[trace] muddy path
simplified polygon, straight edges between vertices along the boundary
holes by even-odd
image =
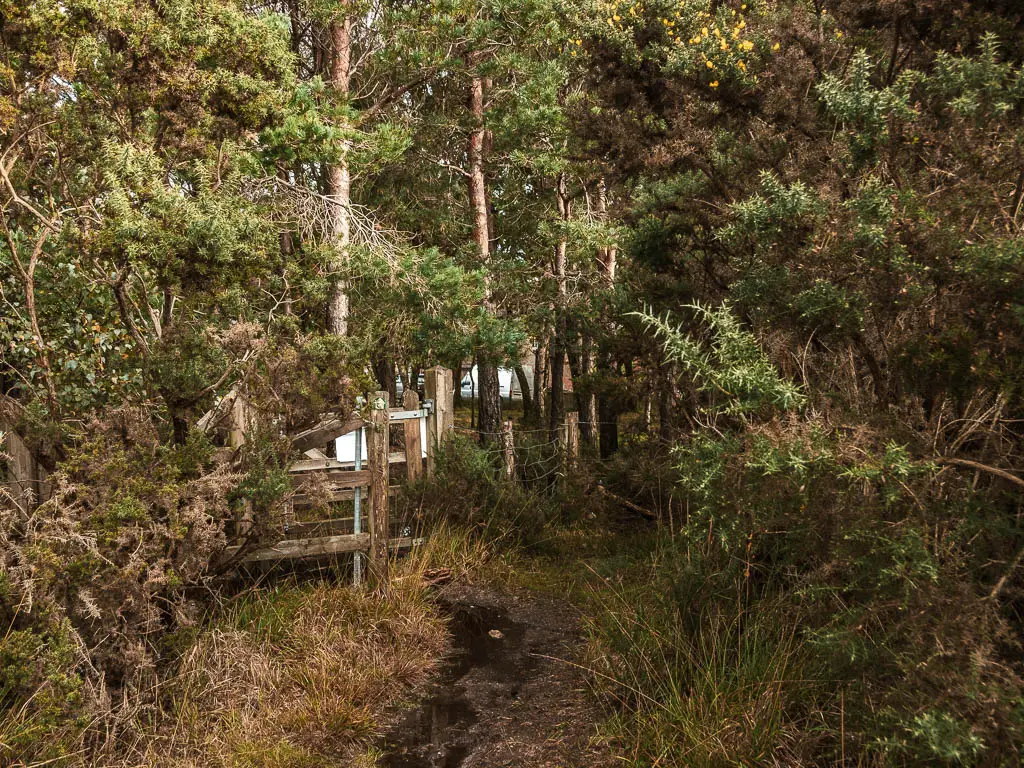
[[[613,764],[609,752],[595,741],[596,725],[601,715],[576,667],[569,663],[577,657],[579,645],[578,616],[563,602],[538,596],[512,596],[457,584],[442,591],[437,600],[450,613],[453,648],[447,662],[421,703],[403,714],[387,733],[382,745],[388,754],[377,763],[380,768],[498,768],[524,767],[594,768]]]

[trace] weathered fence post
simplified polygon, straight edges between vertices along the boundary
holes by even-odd
[[[427,442],[427,472],[433,475],[437,451],[454,425],[453,402],[452,371],[441,366],[434,366],[425,372],[424,390],[426,398],[433,401],[433,412],[427,422],[428,437]]]
[[[420,421],[417,417],[404,421],[404,431],[407,474],[407,481],[412,482],[420,478],[423,470],[423,459],[422,455]],[[405,390],[403,397],[403,407],[407,410],[414,411],[420,409],[420,403],[418,395],[412,388]]]
[[[371,477],[369,500],[370,548],[369,553],[369,574],[372,586],[386,587],[388,579],[388,537],[389,533],[388,510],[389,462],[389,436],[388,391],[379,391],[371,394],[369,400],[369,423],[367,431],[367,455]]]
[[[240,393],[235,388],[226,397],[231,397],[228,426],[228,442],[230,447],[236,451],[247,443],[246,433],[250,430],[252,419],[251,409]],[[249,499],[245,499],[237,523],[237,534],[243,538],[247,538],[251,535],[254,523],[253,502]],[[283,529],[286,533],[294,524],[294,510],[291,500],[287,500],[283,520]]]
[[[228,440],[231,448],[237,449],[246,443],[246,433],[249,429],[251,418],[249,406],[238,392],[233,390],[233,399],[231,404]]]
[[[578,459],[579,451],[579,413],[574,411],[566,414],[560,436],[560,440],[562,444],[564,470],[566,475],[574,469]]]
[[[7,489],[12,501],[25,512],[47,500],[52,489],[47,479],[47,472],[34,458],[26,443],[12,430],[0,430],[0,452],[6,454],[7,470]]]
[[[505,420],[503,427],[502,434],[503,462],[505,475],[507,479],[512,479],[515,475],[515,464],[514,445],[513,424],[511,420]]]
[[[362,533],[362,489],[356,486],[353,490],[353,531],[356,536]],[[354,459],[353,470],[359,472],[362,468],[362,449],[363,437],[365,428],[362,426],[354,431]],[[353,553],[353,585],[357,587],[362,584],[363,564],[363,554],[358,550]]]

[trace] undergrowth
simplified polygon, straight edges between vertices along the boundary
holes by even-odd
[[[894,443],[891,429],[837,429],[809,418],[781,417],[712,438],[697,433],[667,454],[652,441],[634,440],[614,465],[601,468],[619,493],[661,512],[658,522],[646,522],[593,490],[582,467],[571,491],[508,482],[488,461],[487,454],[465,443],[451,449],[431,506],[447,519],[466,526],[505,567],[490,570],[488,578],[568,597],[582,607],[587,644],[580,663],[609,714],[601,730],[628,764],[639,766],[1018,766],[1024,737],[1024,695],[1012,609],[1018,589],[999,580],[1022,538],[1010,514],[1013,499],[1000,485],[979,489],[966,479],[914,456],[913,446]]]

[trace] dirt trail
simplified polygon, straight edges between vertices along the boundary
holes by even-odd
[[[404,714],[384,738],[388,755],[377,764],[383,768],[556,768],[599,768],[613,763],[608,750],[594,743],[595,725],[602,715],[585,690],[578,669],[565,661],[575,659],[580,640],[577,614],[564,602],[544,597],[507,595],[464,585],[451,585],[440,593],[438,601],[450,611],[454,648],[451,658],[421,704]]]

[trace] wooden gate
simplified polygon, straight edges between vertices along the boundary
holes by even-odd
[[[295,491],[283,509],[280,537],[275,543],[244,554],[241,559],[245,564],[353,553],[353,580],[359,584],[367,567],[371,581],[378,583],[387,580],[388,552],[416,545],[417,541],[405,532],[393,535],[389,517],[389,497],[396,493],[401,481],[412,481],[433,470],[436,450],[453,427],[452,400],[452,371],[438,366],[425,372],[425,398],[422,405],[415,391],[406,391],[401,407],[391,407],[387,392],[370,393],[354,414],[328,414],[315,426],[291,437],[292,448],[304,456],[288,468]],[[351,434],[352,454],[329,457],[323,448]],[[400,450],[392,450],[392,429],[401,429]],[[329,513],[326,517],[309,512],[326,503]],[[340,502],[352,502],[343,515],[336,512]],[[241,545],[229,548],[228,555],[239,554]],[[243,520],[239,532],[245,535],[247,522]]]

